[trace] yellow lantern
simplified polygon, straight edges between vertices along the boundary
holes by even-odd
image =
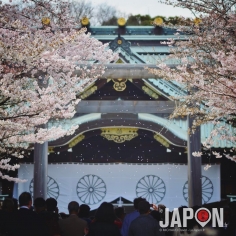
[[[42,24],[45,25],[50,25],[50,18],[46,17],[43,17],[42,20]]]
[[[81,24],[84,26],[87,26],[89,23],[89,19],[87,17],[83,17],[81,20]]]
[[[193,21],[195,25],[198,25],[203,21],[199,18],[195,18]]]
[[[127,23],[126,22],[125,18],[118,18],[117,22],[119,26],[123,26]]]
[[[160,17],[158,17],[154,19],[153,24],[159,26],[163,24],[163,19]]]

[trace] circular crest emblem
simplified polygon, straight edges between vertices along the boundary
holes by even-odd
[[[86,175],[84,176],[78,181],[76,189],[78,198],[84,203],[89,205],[93,205],[98,203],[103,200],[106,194],[106,185],[105,183],[99,176],[90,174],[91,175]]]
[[[141,197],[145,198],[148,202],[156,204],[160,202],[161,202],[165,195],[166,191],[166,187],[164,182],[160,177],[153,175],[147,175],[145,176],[139,180],[136,186],[136,193],[137,197]]]

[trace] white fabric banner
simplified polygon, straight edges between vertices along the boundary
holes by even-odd
[[[122,197],[131,201],[135,198],[140,196],[144,197],[151,203],[160,203],[165,205],[172,210],[174,208],[183,205],[187,205],[188,188],[187,179],[187,165],[169,164],[79,164],[48,164],[48,197],[53,197],[57,199],[59,211],[68,213],[67,206],[70,201],[76,201],[80,204],[88,204],[92,210],[98,208],[100,204],[104,201],[110,202],[119,197]],[[202,189],[203,203],[207,203],[211,202],[220,201],[220,165],[214,165],[206,171],[202,168]],[[18,193],[25,191],[29,191],[33,194],[33,164],[22,164],[18,172],[19,178],[28,179],[28,182],[18,184]]]

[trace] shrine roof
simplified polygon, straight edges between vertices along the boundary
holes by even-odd
[[[161,40],[167,40],[172,37],[177,37],[173,34],[177,32],[175,29],[150,26],[129,26],[124,28],[120,28],[116,26],[102,26],[98,27],[92,27],[88,30],[91,34],[91,36],[96,38],[104,43],[109,43],[109,48],[118,53],[121,61],[125,64],[156,64],[158,59],[164,59],[169,53],[169,47],[160,43]],[[149,93],[144,90],[146,94],[150,95],[152,93],[159,95],[171,101],[171,96],[181,96],[186,94],[186,91],[177,82],[171,81],[167,81],[163,79],[150,78],[148,79],[141,79],[139,89],[144,87],[148,89]],[[147,121],[153,123],[150,125],[157,125],[164,127],[170,131],[172,135],[169,136],[175,136],[182,140],[182,147],[184,146],[187,139],[187,120],[170,120],[161,118],[151,114],[139,113],[137,120],[143,122]],[[201,142],[204,142],[210,134],[213,129],[213,125],[209,123],[201,126]],[[213,146],[216,148],[228,148],[234,146],[231,142],[220,140],[216,138]],[[99,87],[98,81],[92,85],[94,89],[91,93],[87,91],[90,97]],[[137,87],[138,83],[134,78],[129,78],[129,82],[134,83]],[[76,118],[77,124],[84,124],[84,122],[79,121],[82,117]],[[167,64],[178,64],[174,61],[166,61]],[[186,35],[181,35],[179,39],[186,39]],[[95,123],[102,119],[97,117],[95,119]],[[88,114],[89,118],[91,115],[93,120],[95,115]],[[88,116],[85,123],[89,122]],[[110,81],[108,77],[106,83]],[[104,86],[104,83],[99,86]],[[99,116],[102,114],[96,114]]]
[[[79,127],[74,134],[70,136],[66,136],[58,140],[52,141],[50,142],[50,146],[63,146],[69,143],[73,140],[80,135],[85,133],[91,130],[98,130],[105,127],[135,127],[141,130],[147,130],[156,133],[165,139],[169,143],[175,146],[183,147],[187,147],[187,137],[188,125],[186,119],[170,119],[153,114],[144,113],[140,113],[136,114],[133,118],[127,118],[127,114],[114,114],[110,120],[105,117],[112,115],[105,115],[101,113],[92,113],[75,117],[71,120],[64,121],[63,128],[68,129],[73,125],[79,125]],[[201,143],[205,142],[210,135],[212,130],[214,129],[214,125],[212,123],[208,123],[201,126]],[[213,148],[230,148],[234,146],[234,143],[226,140],[222,140],[217,137],[214,139]],[[57,125],[57,121],[51,121],[48,126],[53,126]],[[233,129],[230,125],[226,125],[229,131],[233,133]],[[161,127],[160,131],[158,129]],[[223,124],[221,123],[219,126]]]
[[[155,36],[168,35],[172,35],[177,32],[176,29],[172,28],[151,26],[128,26],[124,27],[114,26],[97,26],[95,27],[89,27],[87,31],[91,33],[91,35],[116,35],[118,34],[123,35],[142,36],[140,35],[147,36]]]

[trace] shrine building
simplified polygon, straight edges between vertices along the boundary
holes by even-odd
[[[132,202],[135,197],[144,197],[151,203],[166,205],[170,209],[184,205],[188,205],[188,185],[187,136],[188,126],[186,118],[168,119],[173,109],[173,96],[187,94],[177,83],[153,77],[142,79],[130,76],[126,78],[101,78],[91,83],[79,96],[81,100],[77,107],[75,117],[63,125],[80,125],[73,135],[49,142],[48,146],[48,165],[47,196],[56,198],[60,211],[67,212],[67,203],[73,200],[89,205],[91,209],[95,209],[104,201],[111,202],[119,198],[128,200]],[[119,59],[113,64],[125,65],[129,64],[134,65],[156,64],[158,60],[165,58],[169,53],[169,47],[160,43],[174,36],[175,30],[157,26],[101,26],[99,27],[87,27],[92,36],[104,43],[108,43],[110,49],[119,54]],[[234,185],[236,177],[234,172],[235,164],[225,159],[216,159],[211,152],[206,151],[202,158],[201,176],[202,190],[202,203],[218,202],[228,194],[234,193]],[[33,194],[34,179],[33,156],[28,159],[24,159],[18,172],[18,177],[28,179],[28,182],[18,184],[18,193],[29,191]],[[201,144],[208,137],[213,127],[211,124],[201,125]],[[231,145],[225,141],[216,140],[214,144],[214,150],[230,149]],[[212,165],[208,170],[203,169],[206,164]],[[167,63],[174,65],[174,60]],[[183,34],[179,39],[185,39]]]

